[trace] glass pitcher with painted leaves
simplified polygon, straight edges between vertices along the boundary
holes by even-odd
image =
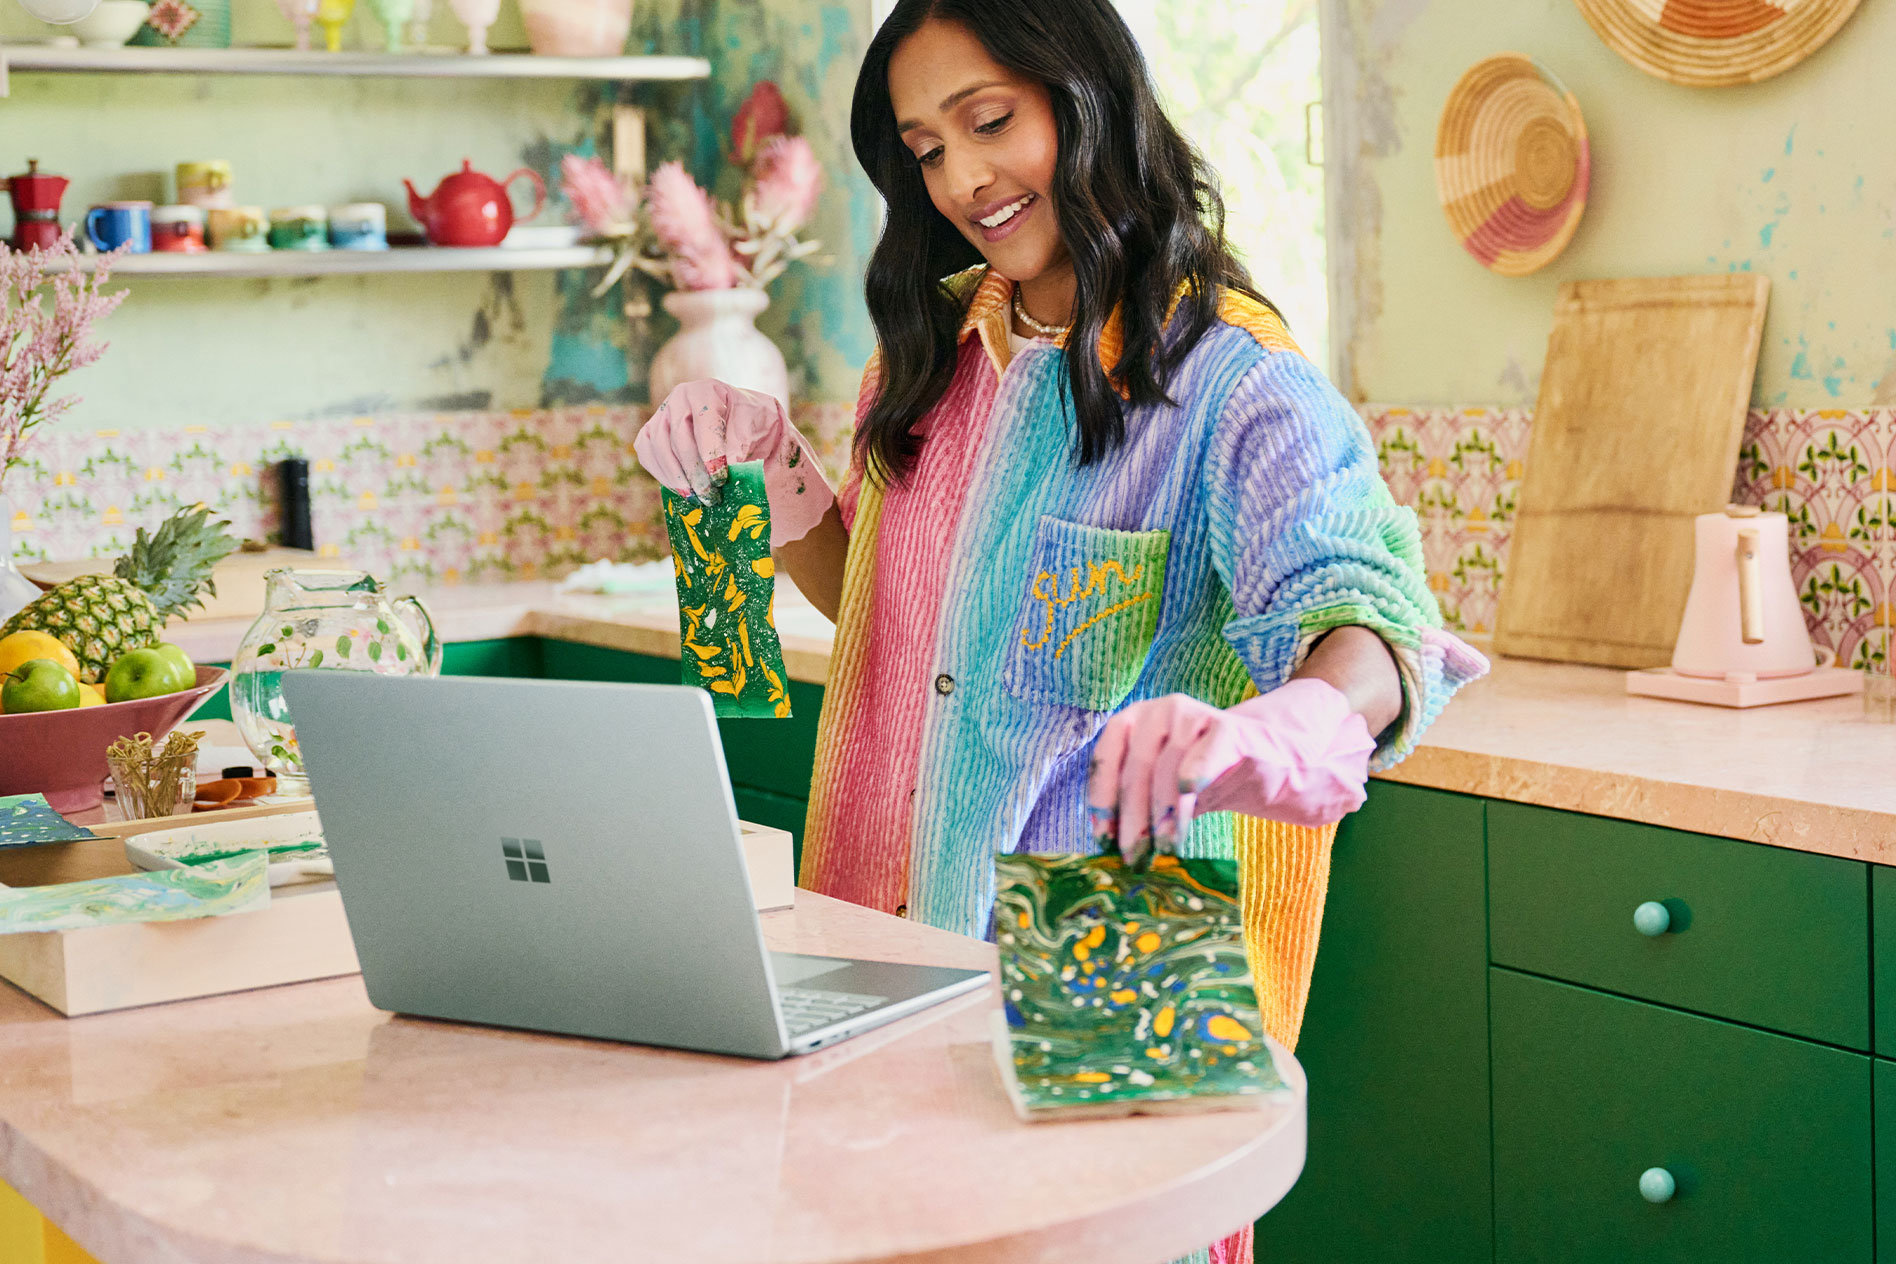
[[[388,597],[380,581],[359,570],[274,569],[266,573],[265,609],[243,638],[231,668],[231,714],[246,743],[262,765],[278,778],[278,796],[308,794],[308,784],[293,722],[281,689],[283,672],[303,668],[367,671],[390,675],[438,675],[443,652],[427,607],[415,596]]]

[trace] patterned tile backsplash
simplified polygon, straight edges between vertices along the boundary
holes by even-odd
[[[313,527],[320,548],[388,579],[413,584],[556,576],[597,557],[642,561],[666,554],[656,485],[635,465],[630,442],[646,410],[626,405],[534,411],[400,414],[162,431],[54,430],[9,478],[16,556],[24,560],[108,555],[123,549],[138,526],[153,526],[178,506],[202,502],[219,509],[242,534],[264,539],[277,525],[271,463],[294,454],[310,459]],[[1896,596],[1896,408],[1870,410],[1754,411],[1749,418],[1732,497],[1790,515],[1794,532],[1793,572],[1814,638],[1852,666],[1886,662]],[[1479,635],[1492,631],[1533,419],[1529,409],[1369,407],[1364,413],[1392,492],[1420,514],[1428,577],[1450,627]],[[847,460],[852,404],[801,404],[795,414],[834,476]]]
[[[1890,519],[1896,504],[1896,408],[1865,410],[1754,410],[1749,416],[1731,498],[1788,514],[1793,532],[1792,574],[1815,642],[1836,652],[1840,663],[1857,667],[1887,663],[1896,590],[1896,532]],[[1531,410],[1371,407],[1363,410],[1386,477],[1397,499],[1417,508],[1429,578],[1450,627],[1479,635],[1492,632],[1531,427]]]
[[[195,426],[179,431],[52,430],[8,479],[16,557],[22,560],[66,559],[119,553],[140,526],[154,526],[178,507],[202,502],[225,514],[242,535],[266,539],[278,526],[272,463],[293,455],[309,459],[312,529],[319,551],[404,584],[554,577],[599,557],[636,561],[667,555],[657,486],[632,459],[631,441],[647,410],[623,405],[534,411],[395,414],[230,427]],[[796,417],[833,470],[846,460],[853,404],[799,406]]]

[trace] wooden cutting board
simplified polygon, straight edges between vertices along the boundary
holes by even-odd
[[[1500,597],[1494,647],[1506,655],[1634,668],[1667,664],[1680,624],[1694,565],[1694,516],[1722,508],[1729,501],[1748,409],[1769,287],[1762,274],[1737,274],[1568,282],[1559,292]]]

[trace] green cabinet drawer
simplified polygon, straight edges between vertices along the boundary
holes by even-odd
[[[1873,1247],[1871,1099],[1872,1058],[1498,968],[1491,978],[1496,1264],[1780,1264],[1784,1261],[1869,1264]],[[1642,1194],[1642,1174],[1661,1168],[1676,1182],[1676,1194],[1657,1204]]]
[[[1872,1002],[1875,1026],[1874,1047],[1877,1052],[1888,1057],[1896,1057],[1896,867],[1872,866],[1872,911],[1873,947],[1872,978],[1877,982]],[[1896,1260],[1896,1243],[1892,1243],[1892,1258]],[[1891,1233],[1896,1236],[1896,1224],[1891,1225]]]
[[[1487,812],[1491,954],[1495,963],[1853,1048],[1870,1049],[1869,867],[1858,862],[1511,803],[1491,803]],[[1649,935],[1636,925],[1635,912],[1648,902],[1660,907],[1669,929]]]

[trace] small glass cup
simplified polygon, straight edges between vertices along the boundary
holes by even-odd
[[[1879,661],[1874,660],[1865,667],[1862,696],[1865,719],[1872,722],[1896,723],[1896,675],[1893,675],[1887,651]]]

